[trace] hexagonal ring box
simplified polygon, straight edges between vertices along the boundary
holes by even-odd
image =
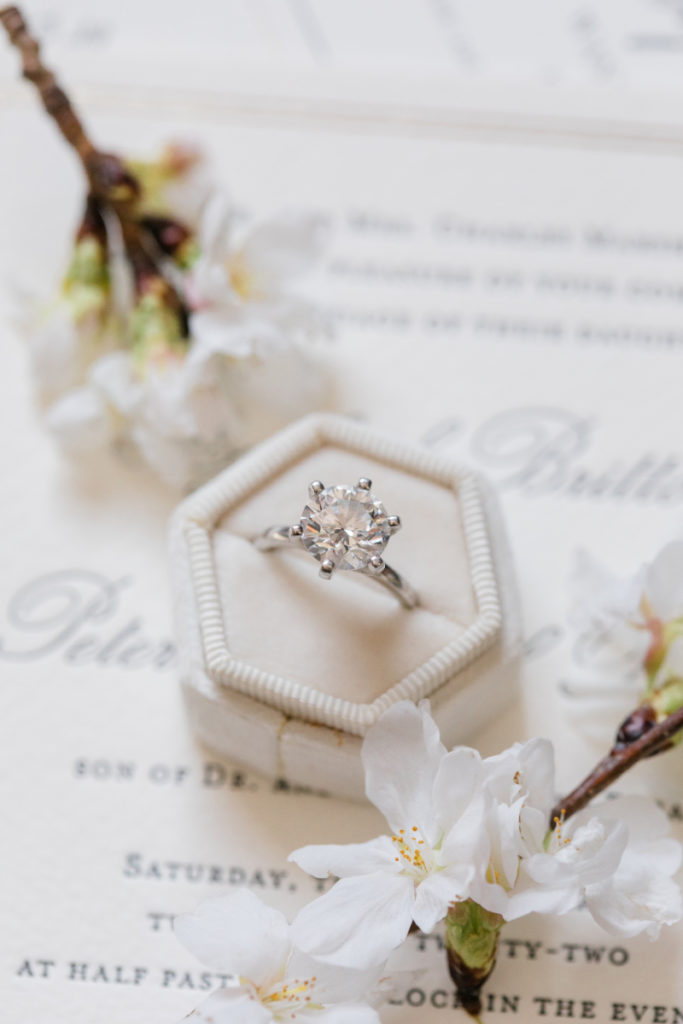
[[[513,571],[497,507],[489,489],[477,475],[425,450],[390,438],[352,420],[324,414],[307,417],[263,443],[182,502],[171,520],[171,546],[175,608],[183,684],[189,716],[199,737],[219,753],[263,775],[353,798],[364,797],[360,750],[363,734],[395,700],[428,698],[446,744],[465,742],[490,718],[498,715],[514,695],[519,656],[520,632]],[[309,482],[352,485],[364,478],[372,479],[372,493],[390,513],[399,514],[403,525],[387,546],[386,560],[416,589],[420,602],[415,609],[404,608],[393,594],[357,572],[336,570],[330,579],[320,579],[320,564],[303,550],[261,551],[253,539],[274,524],[295,524],[309,500]]]

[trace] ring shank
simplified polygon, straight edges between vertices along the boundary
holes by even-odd
[[[392,593],[406,609],[413,609],[419,604],[417,594],[410,584],[395,570],[386,563],[380,572],[376,573],[367,568],[361,568],[355,571],[377,582]],[[292,536],[288,526],[272,526],[253,539],[254,545],[261,551],[271,551],[280,548],[291,548],[307,553],[300,537]]]

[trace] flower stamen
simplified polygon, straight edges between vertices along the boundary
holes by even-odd
[[[309,979],[296,979],[284,982],[280,987],[265,993],[259,993],[259,997],[262,1004],[272,1006],[276,1021],[282,1019],[281,1015],[285,1013],[292,1019],[296,1019],[298,1009],[310,1009],[315,1008],[317,1004],[313,1003],[311,995],[318,977],[314,976]]]
[[[555,825],[555,829],[553,833],[558,846],[567,845],[571,843],[571,837],[563,837],[562,833],[562,829],[565,822],[566,813],[566,809],[561,809],[560,814],[554,816],[553,821]]]
[[[396,846],[398,855],[394,858],[397,863],[402,859],[406,862],[406,867],[424,874],[429,874],[429,869],[419,846],[424,845],[426,841],[420,836],[419,826],[411,826],[408,836],[405,829],[400,829],[397,835],[392,835],[391,840]]]
[[[248,272],[237,256],[228,262],[228,276],[232,287],[235,293],[244,301],[249,301],[254,295],[255,291],[253,279],[253,275]]]

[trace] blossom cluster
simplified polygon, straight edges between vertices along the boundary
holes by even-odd
[[[585,551],[578,552],[572,576],[570,618],[575,634],[575,665],[567,680],[577,708],[583,733],[597,732],[601,743],[605,741],[605,731],[613,728],[614,721],[630,712],[637,703],[640,708],[639,720],[643,726],[662,720],[683,705],[683,540],[667,543],[650,563],[643,565],[631,576],[621,578],[610,572]]]
[[[180,940],[208,967],[233,974],[235,984],[216,990],[187,1020],[205,1024],[266,1024],[273,1021],[289,1021],[314,1014],[316,1024],[379,1024],[378,1014],[368,1001],[373,989],[380,993],[381,969],[350,970],[320,963],[295,947],[291,927],[281,913],[265,905],[247,889],[205,902],[192,914],[183,915],[175,921],[175,930]]]
[[[457,934],[457,908],[475,907],[486,912],[494,930],[529,913],[565,914],[584,905],[597,923],[612,934],[629,937],[644,933],[655,939],[663,926],[677,922],[683,913],[680,889],[673,877],[681,865],[681,845],[670,836],[667,817],[652,801],[636,796],[605,801],[565,819],[561,812],[550,822],[555,797],[553,746],[542,738],[514,745],[497,756],[485,758],[466,746],[446,751],[426,701],[417,706],[405,700],[390,707],[368,732],[362,747],[367,796],[385,816],[390,832],[363,843],[306,846],[293,852],[290,859],[316,878],[337,877],[331,889],[302,908],[287,931],[287,948],[258,970],[242,964],[230,943],[257,950],[258,941],[229,901],[208,905],[177,923],[178,936],[207,963],[240,976],[240,987],[212,996],[211,1014],[196,1010],[197,1020],[259,1022],[290,1019],[317,1009],[321,1022],[374,1020],[367,1005],[330,1009],[331,997],[311,993],[326,970],[351,972],[344,1003],[359,991],[355,983],[375,984],[386,970],[387,959],[404,941],[413,925],[428,933],[444,918]],[[250,999],[251,1010],[238,1018],[214,1012],[236,998]],[[308,974],[299,964],[302,956],[309,958]]]
[[[136,247],[117,231],[105,209],[89,198],[66,275],[56,300],[23,316],[34,377],[47,426],[67,451],[81,456],[109,446],[136,451],[156,473],[173,485],[187,490],[254,444],[301,414],[325,405],[325,373],[311,342],[326,331],[322,316],[295,294],[298,278],[315,267],[323,247],[324,227],[316,214],[286,212],[245,228],[225,197],[208,186],[198,154],[186,147],[170,146],[156,162],[129,164],[141,193],[134,209],[146,243]]]

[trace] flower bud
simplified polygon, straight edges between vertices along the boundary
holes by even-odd
[[[139,184],[139,206],[145,214],[164,217],[172,213],[188,219],[188,208],[193,208],[196,202],[204,201],[203,189],[197,182],[198,168],[203,158],[198,149],[187,144],[169,144],[156,159],[148,160],[131,159],[126,161],[127,168]],[[194,201],[182,202],[183,191],[195,192]]]
[[[94,151],[85,157],[86,165],[93,193],[101,200],[115,204],[125,204],[132,203],[140,197],[140,186],[136,178],[126,167],[123,161],[117,155]]]
[[[92,197],[88,197],[85,213],[76,234],[76,239],[70,263],[62,283],[61,294],[67,304],[75,324],[90,321],[103,322],[109,312],[110,282],[106,229],[98,204]]]
[[[616,737],[615,748],[621,748],[630,744],[641,738],[657,722],[657,716],[653,707],[647,703],[639,707],[622,722]]]
[[[174,291],[166,280],[159,275],[150,273],[139,275],[136,279],[138,298],[130,317],[131,348],[136,369],[142,377],[152,365],[159,368],[185,356],[188,344],[187,329],[187,319]]]
[[[464,900],[451,905],[445,921],[445,938],[449,971],[456,988],[462,1009],[475,1018],[481,1011],[481,990],[495,967],[500,930],[505,922],[502,916],[486,910],[473,900]]]
[[[657,720],[661,721],[683,706],[683,679],[673,676],[654,693],[651,699],[652,704],[657,716]]]
[[[196,261],[198,254],[198,248],[195,240],[190,230],[181,222],[169,217],[154,215],[144,215],[140,220],[142,227],[150,234],[161,251],[184,269],[188,268]]]

